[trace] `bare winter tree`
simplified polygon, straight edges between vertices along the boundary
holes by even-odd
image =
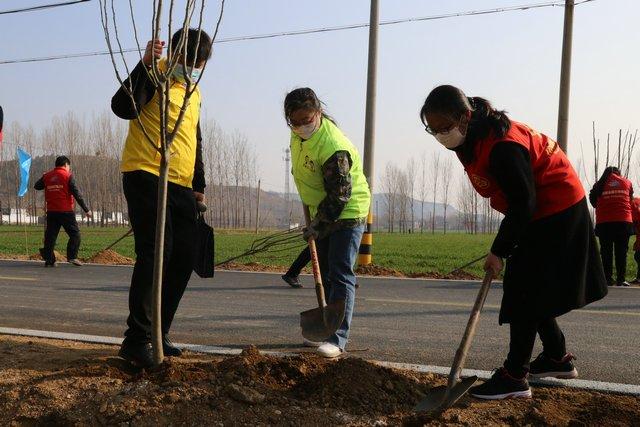
[[[421,210],[420,229],[421,234],[424,229],[424,207],[427,196],[428,190],[428,173],[427,160],[426,153],[423,152],[421,159],[421,173],[419,189],[419,195],[421,203]]]
[[[408,163],[406,169],[407,189],[409,199],[410,219],[410,223],[409,232],[413,232],[415,227],[414,203],[415,201],[415,184],[417,171],[417,167],[415,159],[411,158]]]
[[[440,158],[440,151],[432,158],[431,167],[431,176],[433,187],[433,193],[432,216],[432,222],[431,227],[432,233],[435,233],[436,217],[436,203],[438,188],[438,184],[440,176],[440,165],[441,167]]]
[[[152,56],[151,70],[147,70],[149,80],[154,87],[158,97],[160,139],[159,144],[150,137],[140,118],[135,118],[147,141],[160,155],[160,162],[158,188],[158,195],[153,282],[153,292],[152,342],[154,353],[154,362],[157,366],[162,363],[164,356],[162,346],[161,317],[161,294],[163,270],[164,241],[168,179],[171,146],[185,115],[190,98],[197,88],[206,68],[206,61],[198,79],[194,81],[186,70],[183,74],[186,88],[180,111],[174,123],[169,120],[171,76],[181,60],[183,70],[194,69],[197,58],[195,54],[192,63],[187,64],[187,38],[194,14],[199,9],[197,29],[198,34],[195,46],[200,46],[200,39],[203,26],[203,13],[206,1],[186,0],[180,26],[183,30],[177,46],[173,46],[169,37],[166,62],[167,66],[162,69],[159,65],[159,58]],[[126,84],[119,70],[118,61],[121,60],[127,75],[131,74],[125,58],[117,23],[114,0],[100,0],[101,22],[117,80],[134,105],[133,82]],[[153,2],[151,40],[160,40],[162,18],[168,9],[167,34],[171,35],[174,17],[175,1],[158,0]],[[140,62],[143,58],[138,35],[138,29],[133,9],[133,1],[129,0],[130,15]],[[224,12],[224,0],[221,0],[220,11],[212,37],[211,44],[215,41]]]
[[[443,197],[442,201],[444,206],[443,231],[446,235],[447,229],[447,211],[449,199],[449,195],[450,191],[453,173],[453,169],[452,162],[451,158],[447,158],[444,162],[442,172],[442,193]]]

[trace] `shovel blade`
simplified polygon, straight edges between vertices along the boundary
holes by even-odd
[[[344,320],[345,312],[345,300],[340,300],[321,308],[320,307],[305,311],[300,313],[300,325],[302,329],[302,336],[308,340],[319,342],[325,341],[337,331]]]
[[[415,411],[420,412],[441,412],[451,407],[474,385],[478,378],[477,376],[471,376],[463,379],[457,383],[449,390],[447,386],[441,386],[431,389],[428,395],[415,407]]]

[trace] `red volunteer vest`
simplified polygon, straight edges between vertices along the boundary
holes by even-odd
[[[565,154],[554,140],[530,128],[526,125],[512,120],[512,125],[504,137],[498,138],[491,136],[476,142],[474,161],[468,164],[463,164],[466,172],[474,188],[482,197],[489,198],[491,207],[504,214],[508,211],[508,203],[506,197],[489,171],[489,162],[491,151],[497,143],[507,141],[519,144],[526,148],[530,156],[536,191],[536,207],[533,217],[533,221],[562,211],[574,205],[585,197],[585,193],[577,174]]]
[[[65,212],[74,211],[74,199],[69,190],[69,181],[72,173],[61,167],[57,167],[44,174],[43,179],[45,187],[45,198],[48,212]]]
[[[598,197],[596,207],[596,224],[611,222],[632,222],[632,209],[630,197],[632,189],[632,184],[628,179],[612,173],[605,184],[602,194]]]

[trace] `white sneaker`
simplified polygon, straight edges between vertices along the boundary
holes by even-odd
[[[79,259],[76,258],[68,260],[68,263],[72,264],[76,266],[82,266],[83,264]]]
[[[322,342],[318,342],[309,340],[305,338],[303,338],[303,346],[308,347],[314,347],[316,348],[322,345],[324,343]]]
[[[339,347],[331,343],[325,342],[317,348],[317,353],[321,356],[327,358],[333,358],[337,357],[341,355],[342,351]]]

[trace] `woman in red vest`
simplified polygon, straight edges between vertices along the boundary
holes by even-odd
[[[487,100],[477,97],[469,98],[458,88],[447,85],[435,88],[428,96],[420,112],[420,117],[428,132],[442,145],[456,153],[476,191],[484,197],[490,198],[491,206],[505,215],[483,267],[498,274],[506,261],[499,324],[510,323],[510,345],[507,359],[488,381],[471,389],[472,396],[485,399],[532,396],[526,376],[573,378],[577,376],[572,354],[566,351],[564,336],[556,320],[558,316],[603,298],[608,292],[583,188],[574,169],[555,141],[521,123],[510,120],[504,112],[495,110]],[[544,351],[530,364],[536,333],[540,336]]]
[[[637,265],[637,271],[635,279],[630,283],[635,284],[640,284],[640,198],[634,197],[632,201],[632,218],[634,227],[635,235],[635,240],[633,248],[634,250],[634,259]]]
[[[594,185],[589,195],[589,199],[596,211],[596,222],[595,233],[599,237],[603,264],[605,273],[609,286],[613,286],[613,257],[615,251],[616,277],[615,285],[620,286],[630,286],[625,280],[628,245],[630,237],[634,232],[633,227],[632,208],[633,190],[631,182],[623,176],[617,167],[610,166],[606,168],[601,177]]]

